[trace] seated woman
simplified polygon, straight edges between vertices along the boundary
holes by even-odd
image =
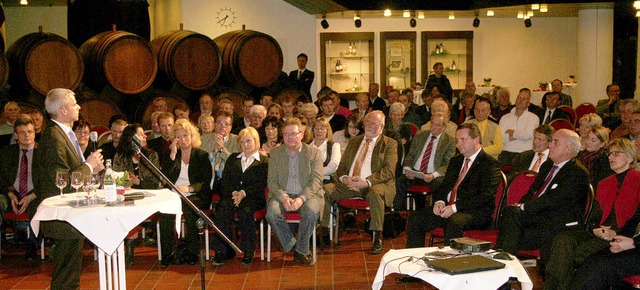
[[[596,126],[589,130],[586,135],[583,145],[585,150],[581,151],[576,157],[585,167],[588,170],[591,184],[595,190],[601,180],[611,175],[613,172],[609,167],[609,161],[606,153],[605,146],[609,141],[609,137],[610,129],[600,126]]]
[[[585,142],[588,137],[588,134],[591,129],[597,126],[602,126],[602,121],[601,117],[594,113],[589,113],[580,118],[578,123],[579,125],[579,133],[581,140],[581,150],[583,150],[585,146]]]
[[[144,130],[140,124],[135,123],[128,126],[124,129],[118,145],[116,148],[116,153],[113,162],[113,170],[119,172],[127,171],[132,188],[143,189],[157,189],[161,187],[160,181],[153,172],[149,164],[141,160],[140,156],[132,147],[133,135],[137,136],[140,140],[142,144],[141,151],[156,167],[160,167],[158,154],[150,149],[146,148],[146,137]],[[134,256],[134,245],[133,241],[138,237],[138,230],[135,229],[130,232],[125,241],[126,247],[126,265],[132,265]]]
[[[173,128],[174,139],[170,146],[169,165],[163,168],[163,173],[176,185],[177,189],[185,195],[201,210],[209,208],[212,201],[212,193],[210,189],[210,184],[212,177],[212,168],[207,152],[200,149],[201,141],[197,128],[187,119],[177,119]],[[185,220],[186,232],[186,248],[184,252],[174,256],[173,251],[175,236],[174,226],[175,216],[163,214],[159,216],[161,235],[162,258],[161,267],[168,267],[171,262],[178,264],[186,262],[194,266],[198,261],[198,255],[200,248],[198,237],[198,230],[196,226],[197,214],[183,202],[182,209]]]
[[[587,222],[591,231],[580,229],[564,232],[556,236],[553,241],[550,259],[546,267],[545,289],[569,289],[575,267],[589,261],[588,256],[609,247],[609,242],[616,236],[616,232],[625,226],[628,221],[634,214],[640,203],[640,172],[630,167],[636,162],[634,157],[638,153],[632,141],[625,138],[618,138],[611,141],[607,147],[610,163],[610,167],[615,173],[601,181],[598,185],[591,218]]]
[[[271,116],[275,117],[281,121],[284,115],[284,111],[281,105],[277,103],[272,103],[267,109],[267,116]]]
[[[72,130],[73,130],[77,138],[78,145],[79,145],[82,152],[85,158],[86,159],[94,150],[93,146],[89,146],[90,135],[91,127],[91,123],[83,118],[79,118],[79,120],[73,122]]]
[[[263,120],[263,127],[265,130],[266,139],[260,147],[261,154],[268,156],[270,151],[275,148],[282,144],[282,138],[281,127],[282,123],[281,119],[277,118],[273,116],[269,116]]]
[[[201,135],[208,134],[212,133],[214,129],[214,117],[210,115],[202,114],[198,119],[198,127],[200,131]]]
[[[268,161],[267,156],[259,153],[260,140],[257,132],[252,126],[239,131],[238,142],[242,150],[242,153],[234,153],[227,159],[220,182],[216,182],[215,191],[220,193],[221,199],[217,207],[215,222],[224,235],[230,236],[232,223],[236,214],[242,235],[241,250],[245,253],[241,263],[247,265],[252,263],[256,237],[255,230],[255,222],[253,216],[255,211],[265,208],[266,202],[264,193],[267,183]],[[213,247],[216,252],[213,265],[222,265],[227,260],[232,259],[236,253],[216,235],[213,241]]]
[[[389,117],[386,121],[385,130],[388,132],[396,132],[399,134],[401,142],[405,152],[409,150],[410,143],[412,139],[411,129],[403,120],[405,113],[405,108],[403,104],[396,102],[390,106],[389,113]]]
[[[340,149],[342,154],[343,154],[350,139],[352,137],[359,135],[364,132],[363,124],[362,119],[359,114],[351,114],[347,120],[347,125],[344,129],[334,133],[333,136],[333,142],[340,144]]]
[[[333,142],[333,136],[330,124],[325,117],[317,117],[314,128],[313,127],[314,139],[310,144],[310,145],[317,148],[321,151],[323,159],[323,168],[324,176],[323,183],[328,183],[332,182],[331,177],[336,171],[342,155],[340,149],[340,144]]]

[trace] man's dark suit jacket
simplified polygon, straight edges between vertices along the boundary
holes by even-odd
[[[415,112],[418,114],[421,120],[421,125],[418,125],[419,127],[427,123],[431,120],[432,113],[430,109],[425,106],[427,105],[424,104],[417,107]]]
[[[55,186],[56,171],[79,172],[83,174],[90,174],[90,168],[82,163],[81,159],[70,140],[59,125],[51,120],[42,135],[38,148],[34,154],[34,159],[33,163],[38,165],[32,167],[32,175],[34,179],[34,188],[37,193],[37,199],[33,202],[37,207],[43,199],[53,196],[59,195],[59,189]],[[45,222],[41,222],[41,228],[44,236],[56,239],[80,239],[84,236],[72,226],[66,222],[58,221],[49,221]],[[68,186],[65,192],[71,192]]]
[[[232,128],[231,133],[235,134],[237,135],[242,129],[246,128],[244,121],[244,117],[238,117],[233,120]]]
[[[468,169],[467,173],[458,188],[457,197],[455,203],[457,212],[471,213],[478,218],[490,222],[492,218],[495,206],[495,196],[498,185],[500,181],[500,163],[481,149],[473,163]],[[464,162],[465,155],[458,154],[450,160],[446,173],[439,189],[433,193],[434,202],[441,201],[448,205],[448,200],[447,196],[453,188],[458,178]]]
[[[370,106],[371,110],[378,110],[382,111],[385,106],[386,106],[386,102],[381,98],[380,97],[376,97],[376,98],[372,103],[371,99],[369,99],[370,103],[369,108]]]
[[[334,114],[329,123],[333,132],[337,132],[344,129],[346,127],[347,123],[347,122],[346,118],[342,115],[338,114]]]
[[[15,193],[18,198],[20,198],[17,190],[13,185],[18,174],[20,159],[20,150],[19,144],[13,144],[6,147],[4,147],[0,153],[1,162],[0,163],[0,194],[7,195],[7,199],[9,202],[8,195],[10,191]],[[37,206],[35,200],[28,205],[27,212],[31,217],[35,214]],[[32,171],[35,166],[33,166],[33,161],[36,160],[37,144],[35,144],[32,160]],[[27,193],[27,195],[36,192],[32,190]],[[35,178],[32,174],[32,179]]]
[[[528,170],[530,165],[537,153],[532,150],[527,150],[516,155],[513,159],[512,164],[513,168],[509,171],[508,175],[509,181],[518,173],[524,170]]]
[[[550,121],[551,121],[562,118],[569,120],[571,120],[570,119],[569,115],[560,109],[556,108],[553,112],[552,116]],[[543,110],[539,110],[537,115],[538,115],[540,122],[540,124],[545,124],[544,121],[546,121],[542,118],[544,118],[547,111],[546,109],[541,109]]]
[[[456,150],[455,139],[443,132],[441,135],[436,148],[435,147],[434,166],[435,172],[438,172],[441,176],[445,176],[446,170],[452,157]],[[413,140],[409,150],[404,159],[403,165],[418,170],[421,168],[414,168],[415,162],[421,157],[422,151],[426,143],[429,142],[430,130],[425,130],[417,132]]]
[[[298,77],[298,71],[300,70],[294,70],[290,72],[289,76],[289,80],[293,83],[296,88],[304,93],[311,98],[310,89],[312,84],[314,80],[314,72],[311,71],[307,69],[305,69],[302,73],[302,74],[299,80]]]
[[[160,136],[159,137],[152,139],[147,142],[147,147],[157,153],[160,165],[160,168],[163,170],[167,167],[172,163],[172,161],[169,157],[170,152],[169,150],[165,150],[163,145],[162,142],[163,138],[164,137]]]
[[[555,175],[548,185],[544,193],[537,199],[532,199],[536,192],[543,184],[553,165],[553,161],[549,159],[543,163],[536,178],[530,188],[527,194],[519,202],[524,204],[524,210],[522,213],[522,220],[526,221],[523,225],[526,227],[532,227],[543,236],[550,240],[555,234],[566,229],[568,224],[575,222],[579,225],[583,224],[583,218],[587,197],[589,190],[589,180],[587,170],[574,158],[566,163]]]
[[[264,191],[267,186],[268,164],[268,157],[260,154],[260,160],[254,160],[244,172],[242,171],[241,158],[237,158],[240,153],[234,153],[229,156],[225,165],[222,177],[219,182],[215,183],[216,190],[213,191],[219,192],[221,199],[232,199],[232,191],[237,191],[244,190],[246,197],[242,199],[239,207],[249,207],[255,211],[266,206],[266,201]]]

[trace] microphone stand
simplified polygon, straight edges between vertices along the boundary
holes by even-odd
[[[205,289],[204,276],[205,261],[202,249],[202,237],[203,235],[202,230],[204,223],[208,224],[218,235],[237,253],[241,255],[242,251],[224,234],[220,230],[207,215],[202,212],[188,197],[184,195],[168,177],[162,173],[160,169],[155,166],[150,160],[150,159],[141,152],[141,147],[137,144],[135,135],[134,137],[133,146],[134,150],[140,157],[143,160],[149,165],[153,172],[155,174],[161,178],[168,186],[179,195],[183,202],[199,216],[197,223],[199,229],[200,241],[200,253],[201,275],[201,289]]]

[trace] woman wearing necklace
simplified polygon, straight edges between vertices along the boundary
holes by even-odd
[[[281,129],[282,121],[276,117],[272,116],[268,116],[263,122],[263,126],[265,133],[266,138],[264,142],[260,148],[261,153],[268,156],[270,151],[275,148],[282,144],[282,136]]]

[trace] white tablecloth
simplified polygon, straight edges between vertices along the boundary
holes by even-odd
[[[180,233],[180,223],[182,211],[180,198],[177,194],[165,189],[160,190],[146,190],[145,199],[135,200],[134,205],[107,206],[103,204],[94,204],[82,207],[74,207],[69,204],[76,201],[74,194],[66,194],[64,198],[56,196],[43,200],[39,206],[31,222],[34,233],[38,236],[40,221],[60,220],[68,222],[93,243],[106,253],[112,254],[130,231],[154,213],[158,212],[170,214],[176,214],[176,230]],[[98,196],[102,194],[99,189]],[[135,192],[139,190],[131,190]]]
[[[377,290],[381,288],[387,275],[394,273],[398,273],[417,277],[442,290],[449,289],[479,289],[495,290],[507,281],[511,277],[517,277],[521,284],[523,290],[529,290],[533,288],[533,284],[525,269],[515,257],[512,261],[501,260],[497,260],[506,264],[506,267],[502,269],[466,274],[452,275],[447,274],[430,269],[423,261],[419,259],[429,252],[438,251],[438,248],[417,248],[397,250],[391,250],[383,256],[371,289]],[[444,248],[439,251],[455,251],[448,248]],[[408,261],[409,257],[412,257],[412,261]]]

